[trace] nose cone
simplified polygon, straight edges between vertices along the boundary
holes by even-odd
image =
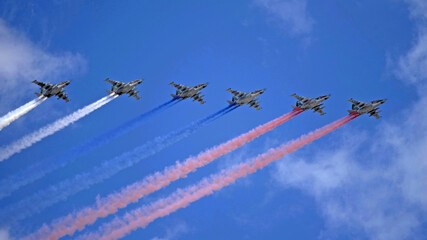
[[[65,81],[65,84],[68,85],[72,82],[70,81]]]
[[[326,100],[330,98],[331,94],[330,94],[323,96],[325,99]]]
[[[267,89],[262,89],[261,91],[260,89],[260,94],[263,94],[266,90]]]
[[[208,83],[204,83],[206,84],[201,84],[201,87],[204,88],[208,86]]]
[[[382,98],[381,103],[385,103],[387,100],[388,99],[383,99]]]

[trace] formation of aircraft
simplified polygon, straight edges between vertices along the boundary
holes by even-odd
[[[265,92],[265,89],[259,90],[254,91],[249,93],[232,90],[230,88],[226,90],[234,95],[231,101],[228,101],[229,104],[244,105],[248,103],[249,107],[253,107],[257,110],[259,110],[262,108],[259,106],[259,102],[260,103],[256,97],[257,97]]]
[[[373,116],[377,119],[381,118],[380,114],[379,116],[378,114],[382,111],[378,111],[379,109],[378,107],[384,103],[385,103],[387,99],[373,100],[375,101],[367,102],[362,102],[351,99],[347,100],[352,103],[352,109],[347,111],[351,114],[354,113],[360,114],[358,115],[369,114],[371,115],[369,117]]]
[[[322,115],[325,115],[323,102],[329,98],[331,94],[320,96],[315,98],[305,97],[294,94],[290,95],[297,99],[296,105],[292,105],[292,109],[299,109],[303,111],[312,110]],[[260,101],[256,98],[264,93],[266,89],[262,89],[247,93],[243,91],[237,91],[229,88],[227,91],[233,94],[232,100],[226,101],[230,104],[241,105],[248,105],[258,110],[262,110],[259,105]],[[177,89],[175,94],[171,94],[172,98],[185,99],[192,98],[193,100],[204,104],[205,102],[200,91],[206,87],[207,87],[208,83],[200,84],[193,86],[182,85],[172,82],[168,84]],[[351,98],[348,101],[352,103],[352,109],[347,111],[351,114],[360,114],[358,115],[369,114],[377,119],[381,118],[379,108],[379,106],[386,102],[387,99],[381,99],[368,102],[361,102]],[[43,96],[48,98],[55,96],[68,102],[70,101],[67,96],[63,88],[70,84],[70,81],[66,81],[56,84],[45,83],[35,80],[32,82],[40,86],[41,93],[35,93],[38,97]],[[113,85],[111,89],[106,91],[110,94],[114,93],[118,95],[129,94],[129,97],[135,97],[138,101],[140,98],[136,86],[143,82],[143,79],[135,80],[127,83],[116,81],[106,78],[105,81]]]
[[[205,102],[203,99],[204,95],[199,95],[201,94],[199,91],[205,88],[208,84],[208,83],[196,85],[196,86],[191,87],[184,85],[177,84],[173,82],[172,82],[168,84],[171,85],[177,88],[176,93],[170,95],[174,98],[185,99],[189,98],[193,98],[193,102],[196,101],[201,102],[199,103],[204,104]]]
[[[49,98],[53,96],[57,96],[59,101],[59,99],[61,99],[65,100],[67,102],[71,101],[67,98],[67,94],[63,89],[63,88],[70,84],[71,81],[66,81],[56,84],[45,83],[35,80],[31,82],[34,83],[40,86],[40,93],[37,92],[35,93],[38,97],[43,96]]]
[[[105,78],[107,79],[103,80],[111,84],[112,84],[111,92],[110,90],[107,90],[107,93],[111,94],[114,93],[118,95],[129,94],[129,97],[135,97],[137,101],[138,100],[141,98],[138,95],[139,91],[136,91],[136,86],[143,82],[143,79],[140,79],[132,81],[128,83],[120,82],[112,80],[109,79],[109,78]]]
[[[295,94],[290,95],[298,100],[295,106],[291,107],[295,109],[300,109],[304,111],[312,109],[314,112],[318,112],[321,116],[325,114],[323,111],[324,107],[322,102],[326,100],[330,97],[330,94],[317,97],[318,98],[303,97]]]

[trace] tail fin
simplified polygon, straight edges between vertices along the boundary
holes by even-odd
[[[233,101],[228,100],[226,101],[230,104],[235,104]]]
[[[107,93],[111,94],[115,93],[113,91],[107,90],[106,91]]]
[[[170,95],[174,98],[179,98],[179,96],[174,94],[172,94]]]
[[[37,92],[34,94],[38,96],[38,97],[42,96],[42,94]]]
[[[356,111],[352,110],[347,110],[349,113],[350,114],[356,113]]]
[[[296,110],[296,109],[300,108],[299,107],[292,105],[291,107]]]

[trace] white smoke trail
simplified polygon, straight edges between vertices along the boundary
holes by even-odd
[[[0,162],[5,160],[24,149],[29,147],[45,138],[66,127],[72,123],[80,119],[101,107],[112,100],[119,95],[111,94],[105,97],[104,97],[97,101],[78,110],[73,113],[50,124],[30,134],[25,136],[9,145],[0,149]]]
[[[12,123],[12,122],[16,120],[43,102],[48,98],[45,97],[39,97],[35,99],[12,111],[0,118],[0,130]]]

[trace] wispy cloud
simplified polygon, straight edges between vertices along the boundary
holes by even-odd
[[[26,37],[24,33],[17,31],[10,27],[0,18],[0,85],[1,83],[0,94],[2,97],[2,103],[0,110],[5,110],[9,109],[11,103],[21,99],[25,95],[33,95],[29,88],[33,87],[30,81],[37,79],[44,81],[51,81],[68,74],[81,71],[85,65],[85,59],[79,54],[66,53],[56,54],[50,53],[39,47],[33,43]],[[13,94],[9,93],[13,90]]]
[[[190,227],[184,222],[180,222],[180,223],[174,225],[167,228],[163,237],[155,237],[150,240],[172,240],[179,239],[179,237],[189,232],[190,231]]]
[[[421,84],[426,85],[427,73],[427,2],[423,0],[406,0],[409,6],[409,10],[411,15],[417,23],[418,33],[416,38],[415,43],[406,55],[400,57],[396,65],[395,75],[402,80],[415,84]]]
[[[0,229],[0,240],[12,240],[15,238],[10,237],[9,232],[7,229]]]
[[[417,182],[422,180],[422,174],[427,168],[418,166],[423,162],[423,158],[413,159],[410,164],[406,162],[410,155],[398,152],[408,146],[400,146],[401,141],[391,142],[383,141],[380,147],[368,148],[376,141],[383,139],[389,133],[380,133],[388,129],[382,129],[372,136],[363,135],[354,140],[353,136],[359,135],[360,130],[354,130],[341,135],[340,144],[335,148],[317,152],[310,156],[291,157],[280,162],[273,173],[274,178],[286,188],[297,188],[315,198],[326,220],[328,228],[325,235],[333,233],[338,229],[350,229],[355,232],[362,228],[362,235],[367,235],[369,239],[413,239],[415,230],[420,226],[419,212],[424,210],[417,204],[422,202],[425,186]],[[384,164],[382,155],[384,150],[389,148],[399,149],[393,158],[387,158],[388,163]],[[406,189],[413,189],[419,196],[411,196]],[[402,169],[402,164],[407,166]]]
[[[268,13],[272,20],[277,21],[286,31],[292,35],[302,35],[310,33],[312,26],[314,22],[307,12],[307,2],[304,0],[255,0],[255,5],[263,9]]]

